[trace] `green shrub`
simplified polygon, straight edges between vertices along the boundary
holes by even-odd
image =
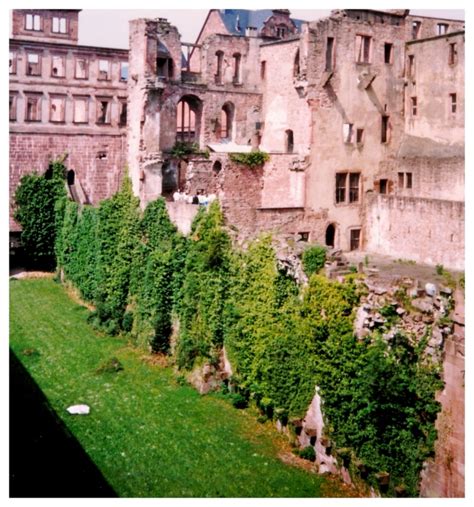
[[[315,462],[316,458],[316,454],[315,450],[313,446],[307,446],[302,449],[298,450],[297,451],[297,455],[298,455],[302,458],[312,462]]]
[[[254,152],[242,153],[230,153],[229,156],[231,161],[238,164],[245,165],[249,167],[256,167],[261,166],[270,159],[268,153],[260,151],[252,151]]]
[[[317,245],[308,248],[303,252],[302,259],[303,267],[305,274],[309,277],[314,273],[318,273],[324,266],[326,259],[326,248]]]
[[[231,402],[234,407],[234,408],[241,409],[247,408],[248,404],[247,400],[242,394],[238,393],[233,393],[229,395]]]

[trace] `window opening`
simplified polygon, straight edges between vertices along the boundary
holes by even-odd
[[[261,63],[260,70],[260,76],[262,80],[264,80],[266,76],[266,61],[262,61]]]
[[[415,39],[419,38],[421,26],[421,22],[419,21],[414,21],[412,24],[412,38]]]
[[[457,94],[455,93],[453,93],[451,94],[450,95],[451,113],[456,113],[457,111]]]
[[[38,54],[32,53],[28,53],[27,56],[27,75],[36,76],[42,75],[41,74],[40,61],[40,57]]]
[[[41,16],[37,14],[26,14],[26,22],[25,27],[27,30],[40,31],[41,31]]]
[[[360,248],[360,236],[361,230],[359,229],[352,229],[350,232],[350,251],[357,250]]]
[[[293,153],[294,149],[294,135],[292,130],[286,130],[285,135],[286,133],[286,152],[289,153]]]
[[[75,98],[74,101],[74,120],[73,118],[74,123],[87,123],[88,121],[87,113],[88,109],[88,101],[85,97],[83,98]]]
[[[391,43],[385,43],[384,46],[384,63],[386,64],[390,64],[392,63],[393,49],[393,44]]]
[[[223,82],[223,59],[224,53],[221,51],[217,51],[216,54],[216,66],[215,83],[218,84],[222,84]]]
[[[334,39],[333,37],[329,37],[327,38],[326,51],[326,55],[325,70],[328,71],[332,71],[333,69],[333,57]]]
[[[110,66],[110,62],[107,60],[99,60],[99,74],[98,79],[101,80],[108,80],[110,79],[109,70]]]
[[[88,64],[88,60],[85,58],[77,58],[75,64],[75,78],[78,79],[86,79],[87,77]]]
[[[445,23],[438,23],[437,26],[437,35],[443,35],[447,33],[449,25]]]
[[[353,128],[353,124],[349,123],[344,123],[343,126],[343,137],[344,143],[352,143],[353,141],[353,135],[354,133]]]
[[[121,62],[120,65],[120,81],[125,82],[128,80],[129,67],[129,63],[127,62]]]
[[[238,52],[233,55],[234,61],[234,70],[233,83],[236,84],[240,84],[241,82],[241,56]]]
[[[362,144],[364,141],[364,129],[360,128],[358,128],[356,132],[356,140],[357,144]]]
[[[26,105],[25,120],[28,121],[41,121],[41,101],[40,97],[27,97],[26,101]]]
[[[457,43],[450,43],[449,46],[449,63],[450,65],[454,65],[457,61]]]
[[[360,174],[358,173],[350,173],[349,176],[349,181],[350,179],[349,186],[349,202],[358,202],[359,200],[359,186]]]
[[[64,122],[65,118],[65,97],[50,97],[50,122]]]
[[[411,110],[412,116],[416,116],[417,114],[417,97],[411,97]]]
[[[380,194],[387,194],[388,184],[388,180],[386,179],[380,179],[379,184],[379,190]]]
[[[383,143],[387,143],[389,139],[389,116],[383,115],[382,114],[381,121],[381,142]]]
[[[357,35],[356,38],[356,63],[370,63],[371,51],[371,36]]]
[[[52,62],[51,75],[54,77],[64,77],[65,75],[65,58],[62,56],[52,56]]]
[[[336,203],[344,203],[346,199],[346,185],[347,173],[336,173]]]
[[[97,123],[100,124],[110,124],[111,122],[111,101],[109,100],[100,100],[98,101],[97,110]]]
[[[325,242],[326,246],[334,247],[335,233],[335,228],[334,224],[329,224],[326,230],[325,237]]]

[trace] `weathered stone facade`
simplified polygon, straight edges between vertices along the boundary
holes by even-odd
[[[464,22],[413,16],[406,11],[334,10],[329,17],[308,24],[291,18],[288,10],[251,11],[214,9],[210,11],[195,44],[182,43],[178,30],[165,19],[140,19],[130,22],[130,52],[77,46],[77,11],[14,11],[10,74],[11,190],[12,194],[21,175],[34,169],[45,170],[50,159],[68,151],[70,168],[75,171],[89,203],[114,193],[127,162],[135,194],[140,195],[143,205],[161,195],[170,197],[179,186],[189,195],[214,193],[220,198],[228,222],[243,240],[265,229],[346,250],[362,249],[459,269],[464,267]],[[260,169],[243,168],[230,161],[229,152],[248,152],[259,149],[268,152],[271,159]],[[177,141],[194,142],[202,153],[181,155],[173,151]],[[77,59],[88,59],[86,77],[77,78]],[[30,52],[39,55],[40,67],[28,72]],[[51,112],[53,105],[65,108],[61,116]],[[128,82],[121,68],[129,60]],[[82,101],[85,112],[76,112],[76,101]],[[108,117],[99,119],[105,105]],[[109,62],[104,80],[103,61]],[[75,114],[87,115],[77,123]]]

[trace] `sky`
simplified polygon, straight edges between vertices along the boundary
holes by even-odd
[[[143,17],[153,18],[160,17],[166,18],[179,29],[182,42],[195,42],[196,38],[208,12],[207,9],[176,9],[172,10],[128,9],[83,9],[79,15],[79,44],[101,46],[117,48],[128,48],[128,20]],[[464,9],[412,9],[411,14],[457,19],[464,19]],[[291,9],[292,17],[309,21],[330,15],[330,9],[325,10],[307,9],[296,9]],[[254,8],[267,8],[268,6],[255,5]],[[200,5],[201,1],[195,4]]]

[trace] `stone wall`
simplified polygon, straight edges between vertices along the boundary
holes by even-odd
[[[13,202],[13,195],[21,177],[34,171],[43,174],[48,168],[50,162],[68,154],[65,164],[68,170],[74,170],[75,178],[79,180],[89,202],[95,204],[117,192],[126,166],[125,136],[64,135],[22,134],[10,134],[10,193],[11,197],[10,220],[10,230],[19,230],[19,226],[12,220]]]
[[[464,270],[464,203],[462,202],[403,197],[376,194],[370,193],[366,198],[365,228],[371,232],[367,239],[367,251],[394,256],[432,265],[441,264],[447,269]]]

